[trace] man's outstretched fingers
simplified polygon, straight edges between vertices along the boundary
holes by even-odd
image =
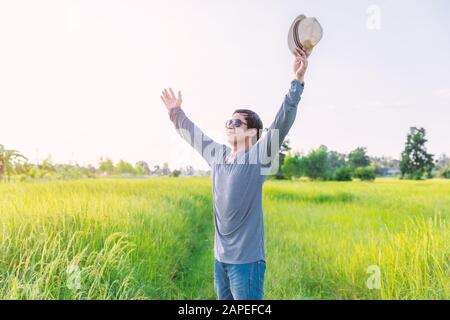
[[[169,88],[171,96],[172,99],[176,99],[176,97],[172,89],[173,88]]]
[[[306,58],[306,54],[302,49],[298,48],[297,47],[297,51],[301,57]]]
[[[301,56],[306,57],[306,53],[303,49],[299,48],[297,48],[297,50]]]
[[[170,97],[170,96],[166,89],[164,89],[163,94],[166,99],[169,99]]]

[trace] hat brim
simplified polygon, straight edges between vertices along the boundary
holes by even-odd
[[[302,14],[303,15],[298,16],[293,22],[289,30],[288,37],[288,44],[289,48],[292,53],[292,54],[296,55],[296,48],[298,48],[294,40],[294,29],[297,25],[297,23],[306,18],[306,16]]]

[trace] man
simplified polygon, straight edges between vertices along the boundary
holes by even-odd
[[[182,137],[201,154],[208,163],[212,171],[215,233],[214,246],[215,265],[214,270],[214,285],[218,300],[259,300],[264,298],[264,277],[266,266],[262,201],[262,188],[269,168],[273,168],[279,149],[295,119],[304,85],[304,78],[308,63],[307,56],[303,50],[297,49],[294,65],[295,78],[274,121],[265,135],[260,137],[263,126],[257,114],[250,110],[242,109],[235,111],[231,120],[226,121],[226,132],[230,147],[217,143],[203,133],[185,114],[181,108],[182,100],[181,92],[176,96],[171,88],[162,92],[161,98],[168,110],[171,120]]]

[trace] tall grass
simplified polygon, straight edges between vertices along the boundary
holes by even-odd
[[[61,182],[0,185],[0,298],[13,299],[114,299],[169,298],[180,293],[175,280],[192,253],[194,235],[197,229],[211,217],[209,189],[208,181],[189,182],[178,179],[159,179],[144,181],[110,180],[94,181]],[[81,281],[79,289],[70,284],[72,275],[70,266],[78,266]]]
[[[382,180],[375,183],[326,183],[274,182],[266,188],[265,199],[268,254],[267,289],[268,298],[303,299],[450,299],[450,270],[449,266],[450,240],[449,228],[450,214],[450,183],[445,181],[410,182],[406,181]],[[367,272],[370,266],[378,266],[380,273],[381,289],[369,289],[366,282],[371,275]],[[280,198],[280,194],[298,194],[288,202]]]
[[[156,178],[145,180],[86,180],[62,182],[0,184],[0,299],[214,299],[213,276],[213,224],[210,178]],[[390,180],[379,180],[374,183],[352,182],[348,183],[316,182],[268,181],[264,190],[267,265],[265,295],[266,299],[450,299],[450,223],[450,182],[441,180],[415,182]],[[369,266],[377,266],[380,271],[380,289],[370,289],[367,284]]]

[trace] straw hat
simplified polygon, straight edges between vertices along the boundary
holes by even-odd
[[[290,50],[294,55],[296,54],[295,49],[300,48],[304,50],[309,57],[313,49],[321,40],[323,35],[323,31],[322,27],[316,18],[312,17],[307,17],[302,14],[295,19],[289,31],[288,40],[288,45]]]

